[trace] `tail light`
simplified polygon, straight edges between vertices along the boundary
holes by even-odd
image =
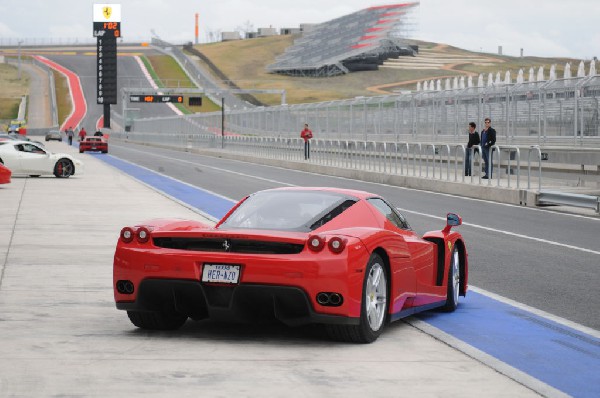
[[[347,240],[344,238],[336,236],[327,239],[327,240],[323,237],[318,235],[314,235],[309,237],[308,242],[308,246],[311,251],[316,252],[320,252],[324,248],[326,244],[331,252],[335,254],[339,254],[345,250]]]
[[[121,240],[125,243],[131,243],[134,237],[134,233],[133,229],[129,227],[126,227],[122,229],[120,235]]]
[[[150,237],[150,232],[148,228],[144,227],[139,227],[136,232],[137,240],[140,243],[147,243]]]
[[[346,240],[342,238],[338,237],[334,237],[330,239],[329,238],[328,244],[329,250],[334,253],[337,254],[341,253],[345,248],[346,244]]]
[[[309,249],[315,252],[319,252],[320,251],[324,248],[325,244],[325,240],[321,236],[315,235],[314,236],[310,236],[308,240],[308,245]]]

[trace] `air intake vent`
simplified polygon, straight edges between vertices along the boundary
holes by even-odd
[[[266,254],[296,254],[301,252],[304,248],[304,244],[296,244],[277,242],[236,239],[220,239],[198,238],[180,238],[158,237],[153,239],[154,245],[158,247],[181,250],[211,252],[228,252],[243,253]]]

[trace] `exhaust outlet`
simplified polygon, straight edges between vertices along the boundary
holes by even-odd
[[[336,293],[331,293],[329,297],[329,301],[332,306],[337,306],[341,304],[342,302],[342,297],[340,294]]]
[[[319,292],[316,297],[317,303],[323,306],[338,306],[342,305],[343,301],[343,297],[341,294],[333,292]]]
[[[125,284],[125,290],[126,294],[132,294],[134,290],[134,286],[132,282],[128,281],[126,281]]]
[[[324,292],[322,292],[317,294],[317,301],[319,304],[324,306],[329,305],[330,299],[329,294]]]
[[[116,284],[116,288],[119,293],[124,294],[132,294],[134,291],[134,285],[131,281],[127,280],[118,280]]]

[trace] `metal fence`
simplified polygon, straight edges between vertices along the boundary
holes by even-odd
[[[479,146],[474,146],[471,150],[471,165],[472,175],[467,177],[464,172],[466,148],[461,144],[457,145],[408,142],[390,142],[325,139],[312,139],[310,162],[314,164],[379,173],[418,177],[444,181],[465,182],[473,184],[521,189],[542,189],[542,156],[539,146],[532,146],[524,150],[526,154],[518,146],[504,145],[496,145],[491,148],[492,158],[489,163],[493,173],[488,170],[487,175],[494,175],[493,179],[483,180],[484,170]],[[212,149],[267,159],[276,159],[286,161],[304,161],[304,149],[303,140],[299,138],[236,136],[221,136],[213,134],[193,134],[131,132],[113,132],[111,137],[146,144],[164,146],[188,151],[196,149]]]
[[[490,117],[497,132],[497,143],[507,145],[531,145],[600,146],[599,100],[600,94],[600,75],[556,80],[494,85],[486,87],[472,87],[456,90],[430,91],[375,97],[363,97],[346,100],[294,105],[286,105],[238,110],[227,108],[224,129],[227,134],[269,137],[297,137],[304,123],[308,123],[317,138],[342,140],[426,142],[456,144],[466,141],[468,123],[473,120],[481,127],[484,118]],[[193,126],[203,126],[204,131],[185,126],[186,122],[176,124],[182,133],[221,131],[221,112],[184,116],[187,121],[194,121]],[[173,131],[173,118],[136,119],[135,126],[136,131],[153,132]]]

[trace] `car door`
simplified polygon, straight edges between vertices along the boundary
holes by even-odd
[[[51,172],[49,164],[50,162],[49,157],[49,153],[39,146],[32,143],[23,143],[15,147],[19,152],[20,169],[25,173],[36,175],[39,174],[47,174]]]
[[[392,314],[396,314],[405,309],[413,306],[413,302],[417,293],[417,283],[414,254],[414,250],[411,246],[412,237],[414,234],[403,218],[400,218],[387,202],[380,198],[374,197],[366,200],[379,212],[385,217],[383,227],[391,233],[393,241],[386,244],[386,250],[390,257],[391,279],[392,283],[391,290],[391,310]]]
[[[0,157],[5,167],[9,168],[13,174],[19,174],[21,165],[20,164],[19,154],[15,147],[13,143],[9,141],[5,141],[0,143]]]

